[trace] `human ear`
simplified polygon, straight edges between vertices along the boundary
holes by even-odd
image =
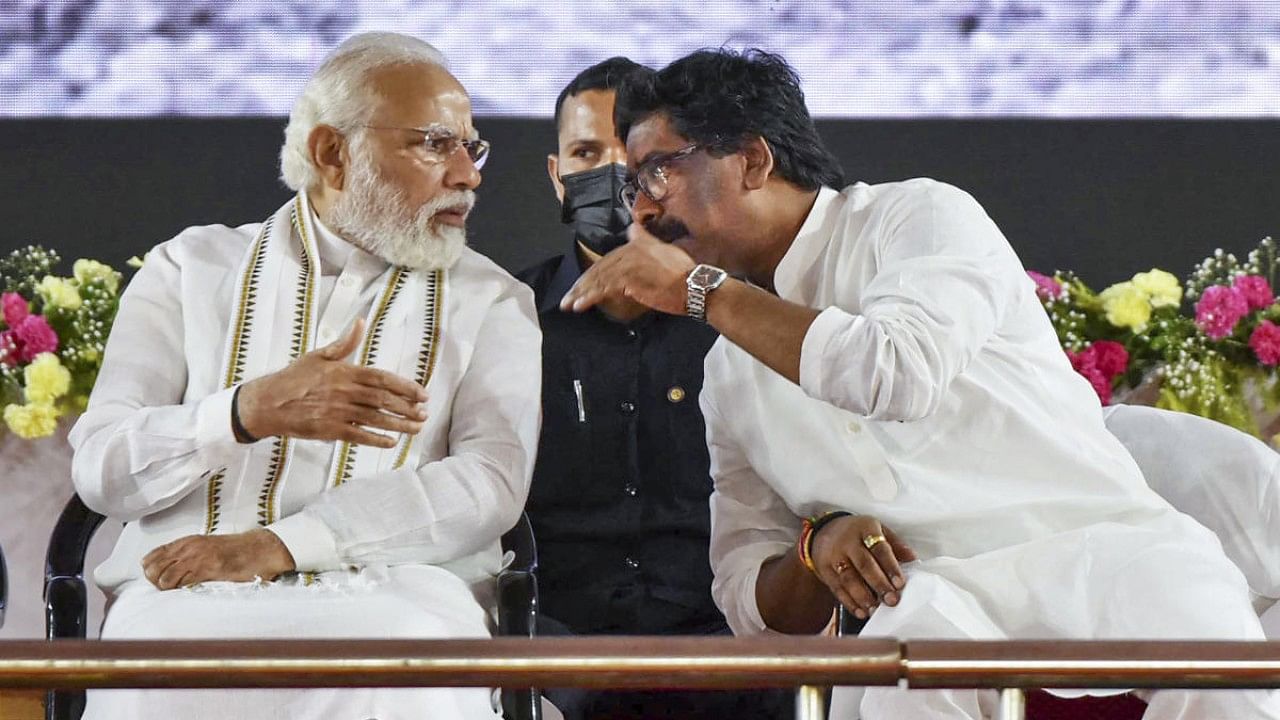
[[[743,183],[746,188],[753,190],[762,188],[771,174],[774,166],[774,160],[772,152],[767,142],[759,135],[746,142],[739,152],[743,160]]]
[[[558,164],[559,158],[558,154],[553,153],[547,155],[547,171],[557,197],[560,203],[563,204],[564,196],[564,186],[559,176]]]
[[[334,190],[342,190],[345,180],[345,171],[349,158],[346,139],[336,128],[323,124],[316,126],[308,136],[307,149],[312,164],[324,185]]]

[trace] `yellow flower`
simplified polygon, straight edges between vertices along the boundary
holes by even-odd
[[[22,438],[29,439],[44,437],[52,434],[56,428],[58,412],[54,406],[46,403],[31,403],[24,405],[10,404],[4,408],[3,419],[8,428]]]
[[[144,253],[141,258],[135,255],[130,257],[126,262],[127,266],[137,269],[142,268],[148,253]]]
[[[1176,307],[1180,304],[1183,293],[1177,278],[1173,275],[1165,271],[1153,268],[1150,272],[1135,274],[1132,279],[1134,285],[1145,292],[1150,296],[1150,303],[1153,308],[1168,307]]]
[[[75,261],[73,268],[74,277],[82,286],[94,280],[101,279],[109,291],[114,294],[119,288],[120,274],[109,266],[94,260],[81,258]]]
[[[62,278],[46,275],[35,289],[41,295],[47,305],[51,307],[74,310],[79,308],[82,301],[76,285],[73,281]]]
[[[1128,327],[1138,333],[1144,329],[1151,316],[1151,304],[1148,293],[1131,282],[1123,282],[1108,287],[1099,294],[1108,321],[1118,327]]]
[[[57,356],[52,353],[46,352],[38,355],[24,370],[25,389],[27,400],[34,403],[49,403],[66,393],[70,386],[71,374],[60,362]]]

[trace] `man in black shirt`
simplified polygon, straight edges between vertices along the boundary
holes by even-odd
[[[614,89],[632,74],[652,71],[618,56],[584,70],[562,91],[555,108],[559,151],[548,156],[548,173],[563,207],[562,220],[573,229],[566,253],[518,274],[534,290],[543,334],[543,427],[528,507],[539,551],[540,634],[729,634],[729,630],[710,593],[708,498],[712,488],[703,420],[698,405],[705,355],[718,336],[709,326],[689,319],[649,312],[643,306],[621,302],[580,315],[559,311],[559,300],[593,261],[624,243],[631,218],[618,194],[626,179],[625,148],[613,130]],[[786,692],[610,692],[547,690],[566,718],[790,718],[791,697]]]

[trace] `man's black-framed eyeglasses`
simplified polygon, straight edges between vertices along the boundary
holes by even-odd
[[[491,147],[488,141],[481,139],[462,139],[451,129],[441,126],[432,126],[423,128],[407,127],[396,127],[364,125],[365,129],[380,130],[408,131],[424,135],[424,159],[430,163],[446,162],[460,148],[464,149],[477,170],[481,169],[487,160]]]
[[[705,143],[693,143],[677,150],[652,157],[640,166],[632,178],[622,185],[619,191],[620,200],[628,209],[633,208],[639,193],[643,192],[649,199],[656,203],[668,195],[668,177],[666,171],[666,166],[709,146]]]

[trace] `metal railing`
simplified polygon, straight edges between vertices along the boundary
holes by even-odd
[[[539,687],[715,689],[797,687],[797,717],[809,720],[823,717],[822,687],[836,685],[1001,689],[1001,720],[1022,719],[1026,688],[1280,688],[1280,642],[1044,641],[917,641],[816,637],[723,638],[711,637],[549,637],[455,640],[0,641],[0,688],[236,688],[409,686],[430,687]]]

